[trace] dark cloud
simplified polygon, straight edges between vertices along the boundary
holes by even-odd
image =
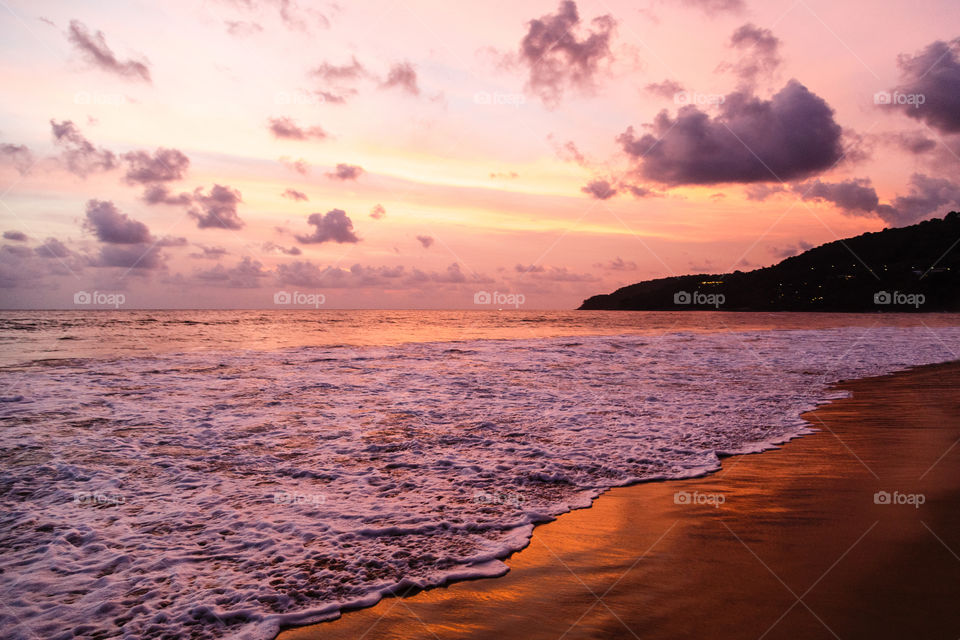
[[[299,126],[295,121],[288,117],[279,117],[268,119],[270,132],[278,139],[303,140],[313,139],[318,140],[323,140],[329,136],[321,127],[317,126],[305,128]]]
[[[619,257],[616,258],[606,263],[599,263],[592,265],[596,268],[611,271],[634,271],[638,269],[637,263],[632,261],[625,261]]]
[[[738,75],[743,83],[751,86],[758,78],[771,75],[781,63],[779,52],[781,41],[768,29],[758,27],[749,23],[743,25],[736,30],[731,37],[730,46],[735,49],[742,51],[744,55],[739,61],[731,66],[732,70]]]
[[[189,158],[183,153],[177,149],[157,148],[152,155],[145,151],[138,151],[121,154],[121,157],[128,167],[125,177],[126,181],[133,184],[137,183],[144,184],[182,180],[190,164]]]
[[[83,226],[96,235],[99,241],[111,244],[129,244],[150,243],[153,239],[147,226],[143,223],[132,219],[127,215],[120,212],[113,202],[92,199],[87,202],[86,209],[86,219]]]
[[[202,245],[196,245],[200,249],[200,253],[194,253],[190,254],[190,258],[203,259],[218,259],[223,256],[228,255],[228,253],[226,249],[222,247],[210,247]]]
[[[101,267],[111,267],[144,270],[162,269],[165,265],[164,257],[161,252],[160,247],[146,244],[138,244],[136,245],[107,245],[102,247],[98,256],[91,262],[92,266]]]
[[[723,13],[741,13],[745,7],[743,0],[681,0],[682,4],[691,7],[700,9],[712,16]]]
[[[300,191],[296,190],[292,188],[287,188],[281,195],[282,197],[290,199],[296,201],[307,201],[309,200],[308,196],[304,193]]]
[[[294,159],[284,156],[279,159],[279,162],[288,169],[305,176],[309,171],[309,165],[304,158]]]
[[[793,191],[801,196],[803,200],[827,201],[835,204],[846,212],[860,212],[865,213],[876,212],[879,204],[879,199],[869,179],[852,179],[837,183],[823,182],[817,179],[812,181],[793,186]]]
[[[50,237],[45,240],[44,243],[34,248],[34,253],[38,256],[44,258],[56,258],[60,259],[65,258],[71,255],[71,251],[58,239]]]
[[[311,71],[312,74],[327,82],[336,83],[361,79],[369,75],[365,68],[353,57],[350,64],[342,65],[335,65],[325,62],[320,65]]]
[[[361,176],[364,172],[364,169],[360,166],[343,163],[339,163],[333,172],[326,173],[328,178],[346,181],[347,180],[355,180]]]
[[[793,186],[794,192],[804,194],[803,199],[824,201],[833,203],[848,215],[867,216],[876,215],[885,221],[895,225],[912,224],[924,218],[941,213],[946,208],[960,203],[960,185],[945,179],[931,177],[919,173],[911,175],[908,194],[896,196],[889,204],[881,204],[869,179],[854,179],[839,183],[825,183],[818,180]]]
[[[302,250],[298,247],[295,246],[291,247],[285,247],[272,242],[272,240],[261,244],[261,250],[265,253],[278,253],[286,255],[297,256],[302,255]]]
[[[180,194],[174,195],[165,184],[154,184],[149,186],[144,190],[143,199],[147,204],[163,204],[179,206],[187,206],[193,202],[193,196],[189,193],[181,192]]]
[[[944,133],[960,133],[960,37],[949,42],[936,41],[915,55],[901,54],[897,60],[901,71],[901,82],[890,96],[890,100],[886,107],[902,111],[905,115],[923,122]],[[922,96],[922,101],[903,98],[897,96]]]
[[[591,181],[581,189],[582,192],[589,195],[594,199],[605,200],[617,195],[617,190],[609,181],[601,179],[596,179]]]
[[[203,194],[201,187],[195,190],[193,196],[193,203],[200,206],[200,211],[195,208],[188,209],[188,214],[197,220],[198,228],[203,229],[207,228],[238,229],[243,227],[244,223],[237,214],[237,206],[242,200],[241,193],[237,190],[227,186],[215,184],[207,195]]]
[[[927,153],[935,149],[937,145],[936,141],[926,136],[921,132],[902,132],[888,136],[888,140],[895,144],[903,150],[916,155]]]
[[[794,245],[790,245],[783,247],[771,247],[770,250],[775,257],[782,258],[786,258],[794,256],[813,248],[813,245],[807,242],[801,240]]]
[[[682,107],[674,120],[665,110],[661,112],[650,127],[652,132],[638,137],[632,127],[617,138],[625,152],[639,164],[638,171],[645,178],[669,185],[735,183],[778,181],[807,177],[833,167],[842,157],[841,128],[834,120],[833,111],[826,102],[795,80],[791,81],[768,101],[740,92],[730,94],[720,106],[720,115],[712,117],[692,105]]]
[[[333,92],[322,90],[320,91],[316,91],[315,94],[322,99],[324,103],[331,104],[342,104],[346,103],[346,95],[333,93]],[[348,91],[346,93],[354,93],[356,92]]]
[[[381,84],[381,88],[385,89],[394,88],[398,88],[414,96],[418,96],[420,92],[417,81],[417,75],[413,66],[408,61],[395,64],[391,67],[385,80]]]
[[[548,14],[528,22],[528,29],[520,44],[520,61],[529,68],[528,86],[547,106],[556,106],[562,98],[565,90],[571,87],[586,91],[592,87],[601,62],[612,60],[610,45],[616,23],[612,16],[606,14],[592,20],[592,29],[579,38],[580,20],[576,3],[571,0],[565,0],[560,3],[556,14]]]
[[[352,85],[357,82],[372,76],[366,69],[354,56],[349,64],[337,65],[325,62],[311,71],[312,75],[318,78],[327,86],[316,92],[318,96],[322,97],[326,103],[335,104],[342,104],[346,102],[348,96],[356,95],[357,91]]]
[[[765,201],[774,194],[787,192],[787,190],[783,185],[777,184],[762,184],[753,184],[746,187],[745,192],[747,199],[753,201]]]
[[[360,241],[359,237],[353,232],[353,223],[344,211],[340,209],[333,209],[325,214],[313,213],[308,218],[308,223],[316,228],[310,235],[296,235],[296,239],[300,242],[306,244],[321,243],[331,241],[339,243],[356,243]]]
[[[164,236],[155,242],[155,245],[159,247],[180,247],[185,246],[189,243],[185,237]]]
[[[582,167],[589,168],[589,162],[585,156],[573,141],[568,141],[562,144],[555,138],[553,134],[549,134],[547,138],[557,157],[562,161],[575,163]]]
[[[676,95],[684,91],[683,85],[676,81],[670,79],[666,79],[661,82],[647,84],[644,88],[648,93],[669,99],[674,99]]]
[[[150,84],[151,80],[149,68],[145,63],[133,60],[119,61],[106,43],[104,35],[100,30],[92,35],[85,25],[77,20],[71,20],[69,30],[68,39],[87,59],[92,64],[106,71],[125,77],[139,79]]]
[[[636,198],[657,197],[661,197],[663,194],[654,191],[648,188],[637,185],[627,183],[623,183],[619,186],[628,191]]]
[[[289,263],[284,263],[277,266],[276,275],[278,282],[283,285],[291,285],[306,288],[317,288],[331,285],[326,280],[331,268],[322,269],[309,261],[294,261]]]
[[[386,210],[380,203],[374,206],[369,214],[371,218],[378,220],[382,218],[386,215]]]
[[[96,147],[87,139],[83,135],[73,122],[68,120],[59,123],[51,119],[50,122],[55,143],[64,148],[60,158],[68,171],[80,177],[85,177],[90,174],[100,171],[109,171],[115,169],[118,165],[117,159],[114,153],[108,150]]]
[[[195,274],[195,278],[206,284],[236,288],[255,288],[261,285],[261,280],[270,274],[264,270],[262,263],[246,256],[233,267],[226,268],[219,264],[211,269],[198,271]]]
[[[880,217],[889,222],[896,224],[909,224],[934,214],[945,213],[944,209],[948,206],[954,206],[960,203],[960,185],[946,179],[929,177],[923,174],[913,174],[910,179],[910,187],[908,195],[897,195],[889,205],[880,205],[877,212]]]
[[[518,273],[524,274],[529,273],[540,273],[545,271],[546,267],[542,265],[538,265],[530,264],[531,265],[516,264],[514,267],[514,271]]]
[[[425,249],[431,247],[435,241],[433,237],[424,235],[419,235],[415,237]]]
[[[15,144],[3,143],[0,146],[0,159],[6,162],[10,162],[13,166],[21,175],[25,175],[30,169],[34,163],[33,157],[27,146]]]
[[[13,241],[18,242],[26,242],[29,240],[28,236],[24,233],[20,231],[10,230],[12,231],[6,231],[2,234],[4,239]]]

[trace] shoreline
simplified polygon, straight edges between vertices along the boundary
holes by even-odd
[[[924,533],[928,556],[938,551],[953,563],[952,549],[960,549],[960,518],[945,517],[943,502],[914,506],[874,504],[871,499],[884,478],[867,460],[889,467],[891,451],[877,452],[877,442],[911,430],[910,417],[919,408],[917,398],[899,388],[921,388],[944,395],[926,399],[928,413],[952,399],[960,407],[960,362],[919,367],[881,377],[839,382],[831,390],[854,392],[853,397],[833,399],[803,415],[815,432],[791,438],[762,457],[747,453],[721,456],[721,469],[697,478],[648,482],[610,489],[596,498],[588,508],[575,509],[550,522],[536,526],[529,545],[503,559],[511,571],[495,580],[467,580],[425,590],[410,590],[408,597],[385,597],[372,607],[346,610],[339,619],[281,631],[277,640],[359,637],[376,627],[376,636],[419,637],[428,629],[439,638],[496,637],[555,637],[565,632],[559,621],[567,621],[569,637],[606,637],[605,633],[668,638],[693,632],[679,630],[692,617],[676,611],[676,600],[663,600],[681,584],[691,593],[673,594],[702,608],[719,605],[713,591],[715,565],[734,564],[727,569],[748,571],[764,584],[764,591],[746,599],[754,604],[734,606],[742,623],[764,619],[759,611],[770,608],[769,595],[786,594],[788,600],[782,620],[769,629],[772,638],[789,629],[833,637],[802,595],[804,589],[792,588],[760,558],[777,555],[769,537],[785,537],[785,547],[801,552],[807,539],[826,544],[814,535],[826,532],[815,523],[832,523],[831,534],[849,527],[851,513],[880,517],[851,540],[862,549],[878,544],[866,539],[879,526],[887,539],[897,533],[884,530],[885,516],[898,515],[897,523],[914,533]],[[792,490],[782,500],[796,496],[796,486],[809,499],[823,482],[841,478],[858,488],[854,503],[848,490],[822,499],[816,519],[785,518],[777,503],[758,501],[763,485]],[[680,529],[727,548],[725,562],[707,561],[677,542],[670,542]],[[913,449],[945,449],[960,436],[960,420],[955,414],[945,427],[924,431]],[[658,546],[673,549],[674,567],[658,566],[658,580],[634,584],[637,565],[650,564]],[[903,417],[891,431],[874,431],[878,407],[899,403]],[[932,514],[946,525],[946,538],[933,536],[929,524],[917,517]],[[566,619],[570,603],[557,610],[559,597],[585,610],[580,620]],[[712,637],[735,637],[746,632],[742,624],[726,625],[727,636],[710,627]],[[923,478],[950,476],[942,472],[960,457],[943,454],[939,476],[930,471]],[[960,498],[960,479],[933,489]],[[714,586],[735,600],[742,595],[725,580]],[[896,638],[893,625],[878,625],[871,634]],[[960,632],[960,611],[950,617],[952,639]],[[613,586],[591,588],[591,579],[606,576]],[[558,594],[544,594],[543,583],[564,586]],[[803,611],[817,628],[797,627]],[[751,534],[753,520],[768,523],[768,528]],[[891,487],[892,500],[913,493]],[[796,562],[785,561],[791,572],[806,573]],[[960,557],[956,561],[953,584],[960,584]],[[611,605],[614,599],[628,603],[623,612]],[[750,559],[755,567],[744,566],[736,552]],[[943,626],[943,617],[927,616],[928,621]],[[862,622],[858,616],[847,616],[843,624]],[[913,593],[915,584],[909,583],[898,590]],[[919,464],[923,461],[915,455],[907,461]],[[808,530],[798,541],[797,528]],[[748,538],[763,533],[759,543]],[[811,476],[806,466],[820,470]],[[636,612],[636,603],[649,606]],[[826,551],[813,556],[831,557]],[[909,484],[909,473],[900,484]]]

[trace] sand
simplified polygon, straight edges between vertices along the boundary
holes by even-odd
[[[401,598],[386,598],[373,608],[346,613],[340,620],[283,632],[281,640],[384,638],[786,638],[960,638],[960,362],[838,385],[855,393],[805,416],[822,431],[795,440],[772,452],[724,459],[722,471],[700,479],[636,485],[607,492],[589,509],[572,512],[537,528],[530,545],[507,561],[512,571],[502,578],[459,583]],[[877,491],[896,492],[904,504],[876,504]]]

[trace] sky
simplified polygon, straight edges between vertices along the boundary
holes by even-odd
[[[887,2],[812,0],[499,1],[377,0],[334,3],[291,0],[101,1],[94,3],[4,0],[0,21],[0,308],[488,308],[499,305],[537,309],[572,309],[588,296],[654,277],[755,269],[836,239],[940,216],[960,206],[960,10],[954,0]]]

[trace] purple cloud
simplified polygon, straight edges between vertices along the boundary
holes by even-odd
[[[743,25],[736,30],[731,37],[730,46],[745,53],[743,58],[731,67],[745,85],[750,86],[760,77],[771,75],[781,63],[779,52],[781,41],[768,29],[758,27],[749,23]]]
[[[352,165],[344,163],[339,163],[333,172],[326,173],[328,178],[345,181],[358,179],[364,172],[363,168],[357,165]]]
[[[562,0],[555,14],[548,14],[528,22],[528,29],[520,44],[520,61],[529,68],[528,86],[547,106],[556,106],[560,101],[566,89],[571,87],[583,90],[593,88],[594,78],[602,62],[612,60],[610,45],[616,23],[611,15],[603,15],[592,20],[593,29],[581,37],[577,35],[581,23],[576,4],[573,0]]]
[[[233,288],[255,288],[260,286],[261,280],[269,275],[260,262],[245,255],[234,267],[226,268],[219,264],[210,269],[197,271],[193,276],[204,283]]]
[[[177,149],[157,148],[152,155],[145,151],[129,152],[121,155],[122,160],[127,163],[128,169],[125,178],[126,182],[145,184],[182,180],[190,164],[189,158],[183,153]]]
[[[417,81],[417,75],[413,66],[409,62],[395,63],[389,71],[386,80],[381,84],[381,88],[387,89],[396,87],[414,96],[419,96],[420,92]]]
[[[92,35],[85,25],[77,20],[71,20],[69,28],[68,39],[89,62],[103,70],[125,77],[138,79],[151,84],[151,77],[149,69],[145,63],[133,60],[121,61],[117,58],[106,43],[104,33],[98,30]]]
[[[601,179],[596,179],[591,181],[581,189],[582,192],[589,195],[594,199],[605,200],[611,198],[617,194],[617,190],[609,181]]]
[[[903,225],[914,223],[921,219],[940,212],[944,208],[960,203],[960,185],[945,179],[931,177],[918,173],[911,176],[907,195],[898,195],[889,204],[881,204],[869,179],[855,179],[837,183],[827,183],[817,180],[793,186],[793,191],[802,195],[804,200],[814,200],[830,202],[849,215],[875,215],[892,224]]]
[[[640,174],[648,179],[670,185],[765,182],[802,178],[831,168],[842,158],[841,127],[834,121],[833,111],[826,102],[794,79],[768,101],[740,92],[727,96],[717,117],[711,117],[692,104],[681,108],[674,119],[663,110],[650,126],[651,132],[639,137],[631,127],[617,139],[626,153],[635,159]]]
[[[241,193],[237,190],[227,186],[215,184],[208,194],[203,194],[201,187],[195,190],[193,196],[193,202],[201,207],[202,211],[192,208],[187,213],[196,220],[199,228],[241,229],[244,225],[237,213],[237,206],[242,200]]]
[[[296,239],[303,244],[314,244],[332,241],[338,243],[356,243],[360,241],[359,237],[353,232],[353,223],[344,211],[340,209],[333,209],[325,214],[313,213],[308,218],[308,223],[316,228],[310,235],[296,235]]]
[[[329,136],[321,127],[317,126],[305,128],[301,127],[293,120],[287,117],[280,117],[278,118],[270,118],[268,121],[270,131],[276,138],[281,139],[298,140],[302,141],[310,139],[323,140]]]
[[[886,101],[887,108],[897,109],[909,117],[923,122],[944,133],[960,133],[960,37],[949,42],[936,41],[915,55],[901,54],[898,59],[902,81]]]
[[[308,201],[309,197],[304,193],[300,191],[291,188],[287,188],[281,195],[282,197],[296,201]]]
[[[133,244],[148,243],[153,240],[148,228],[144,223],[132,219],[127,215],[120,212],[113,202],[92,199],[87,202],[86,209],[86,219],[83,226],[93,233],[102,242],[113,244]]]
[[[144,190],[143,199],[147,204],[162,204],[180,206],[186,206],[193,203],[193,196],[189,193],[181,192],[180,194],[174,195],[165,184],[151,184]]]
[[[301,158],[295,160],[285,156],[279,159],[279,161],[285,168],[305,176],[309,171],[309,165],[305,159]]]
[[[34,164],[33,157],[27,146],[23,145],[4,143],[0,145],[0,159],[11,163],[21,176],[26,174]]]
[[[647,92],[660,97],[668,99],[674,99],[677,94],[684,91],[684,86],[678,82],[670,79],[666,79],[658,83],[653,83],[647,84],[644,88]]]
[[[50,123],[55,143],[64,148],[60,158],[68,171],[80,177],[85,177],[90,174],[101,171],[109,171],[115,169],[118,165],[117,159],[114,153],[108,150],[96,147],[87,139],[83,135],[73,122],[68,120],[59,123],[51,119]]]

